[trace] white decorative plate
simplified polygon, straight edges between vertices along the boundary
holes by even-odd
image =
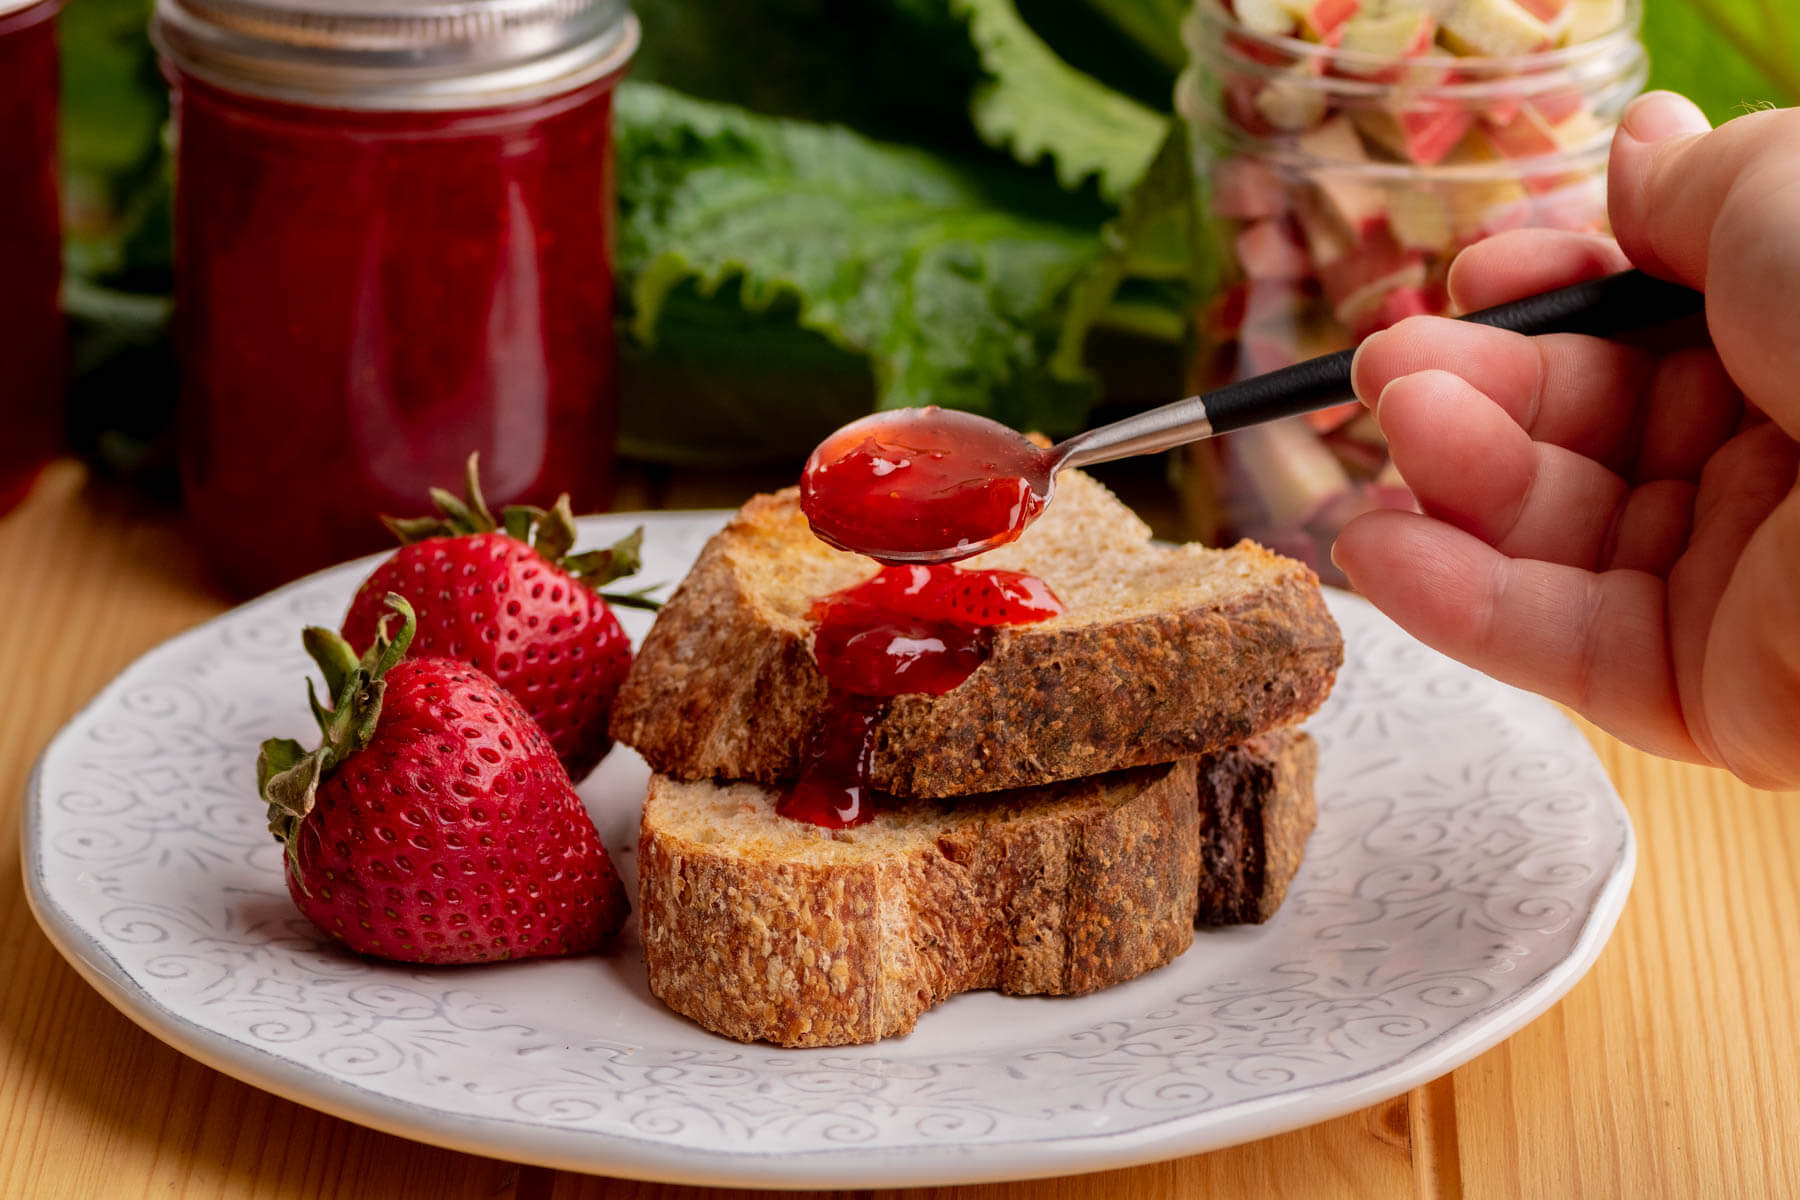
[[[1355,597],[1332,595],[1349,656],[1331,701],[1309,726],[1322,743],[1319,825],[1284,909],[1266,926],[1203,933],[1174,965],[1083,999],[963,995],[923,1017],[914,1035],[864,1048],[791,1051],[726,1042],[667,1012],[648,994],[634,936],[612,956],[433,971],[361,960],[324,942],[290,904],[252,775],[259,740],[305,730],[303,623],[336,624],[368,563],[331,569],[234,610],[155,649],[126,670],[50,743],[32,779],[23,832],[28,896],[49,937],[101,994],[158,1037],[217,1069],[310,1106],[409,1137],[495,1156],[620,1176],[704,1184],[821,1187],[926,1185],[1063,1174],[1186,1155],[1316,1122],[1397,1094],[1460,1065],[1541,1014],[1589,968],[1627,896],[1636,849],[1627,816],[1586,741],[1551,705],[1464,669],[1415,643]],[[678,580],[721,515],[645,514],[588,520],[583,544],[605,544],[640,521],[648,525],[646,580]],[[644,766],[620,750],[581,789],[629,884]]]

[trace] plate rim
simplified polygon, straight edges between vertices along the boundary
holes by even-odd
[[[199,1063],[248,1085],[338,1118],[441,1148],[570,1171],[682,1185],[762,1189],[945,1186],[1060,1177],[1186,1157],[1298,1129],[1366,1108],[1439,1078],[1520,1031],[1566,995],[1592,968],[1621,916],[1634,878],[1638,851],[1636,830],[1609,775],[1606,799],[1619,819],[1621,844],[1569,951],[1525,985],[1407,1052],[1399,1061],[1319,1084],[1198,1114],[1179,1115],[1131,1130],[974,1144],[745,1152],[736,1149],[702,1155],[654,1139],[465,1115],[387,1096],[316,1067],[301,1065],[192,1021],[151,995],[50,893],[38,830],[46,764],[81,720],[110,698],[145,660],[207,632],[240,611],[385,555],[378,553],[322,569],[232,607],[151,646],[130,661],[63,722],[36,757],[26,782],[19,842],[26,904],[52,946],[105,1000],[151,1036]],[[582,519],[596,524],[724,522],[733,510],[707,509],[608,513]],[[1569,718],[1546,699],[1510,688],[1520,699]],[[1329,589],[1333,600],[1377,609],[1353,594]]]

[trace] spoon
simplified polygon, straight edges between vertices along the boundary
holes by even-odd
[[[875,413],[846,425],[825,439],[809,458],[801,479],[801,505],[816,535],[829,544],[894,564],[945,563],[972,556],[1014,540],[1051,500],[1056,474],[1063,469],[1156,452],[1245,427],[1325,408],[1350,399],[1352,348],[1233,383],[1084,432],[1048,448],[985,416],[932,406]],[[1464,315],[1462,320],[1528,334],[1561,332],[1610,337],[1703,312],[1703,296],[1694,290],[1630,270]]]

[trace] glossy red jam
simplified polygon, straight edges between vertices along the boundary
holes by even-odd
[[[177,316],[183,393],[183,481],[193,523],[227,583],[250,592],[388,542],[377,514],[414,511],[429,485],[453,486],[470,451],[478,451],[490,501],[548,504],[566,490],[580,512],[610,499],[610,452],[615,424],[610,129],[611,76],[553,98],[500,110],[440,113],[325,110],[224,92],[178,72]]]
[[[931,407],[884,412],[852,423],[823,442],[809,459],[801,480],[801,505],[816,535],[833,546],[889,562],[927,555],[948,562],[1015,539],[1041,511],[1050,491],[1051,464],[1046,452],[1004,426],[976,415]]]
[[[61,441],[64,376],[64,326],[58,303],[61,255],[56,146],[58,103],[58,72],[54,17],[61,5],[53,0],[0,15],[0,364],[0,423],[0,514],[23,499],[38,471],[55,452]]]
[[[962,570],[948,565],[887,567],[865,582],[816,601],[810,614],[817,623],[813,655],[832,690],[826,708],[805,750],[800,777],[777,806],[782,815],[832,828],[849,827],[870,819],[869,784],[874,730],[892,697],[904,694],[944,694],[962,683],[987,659],[996,627],[1035,623],[1062,613],[1062,604],[1044,582],[1030,575],[998,570]]]

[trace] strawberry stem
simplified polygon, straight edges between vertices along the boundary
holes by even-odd
[[[438,514],[414,518],[382,516],[381,520],[404,546],[437,537],[451,537],[498,531],[529,545],[542,557],[595,589],[636,572],[641,566],[642,526],[610,548],[571,554],[579,533],[568,495],[563,493],[548,510],[532,505],[508,505],[495,517],[479,487],[478,454],[472,452],[466,463],[465,496],[460,498],[440,487],[428,491]],[[626,605],[655,608],[656,604],[639,594],[627,594]]]
[[[284,846],[289,860],[297,866],[298,829],[315,804],[318,783],[334,768],[370,742],[378,725],[387,674],[404,655],[417,629],[413,608],[400,594],[388,593],[385,601],[391,612],[380,619],[373,642],[360,658],[338,633],[317,626],[303,631],[303,645],[320,670],[332,701],[329,709],[320,703],[312,680],[307,681],[309,705],[322,734],[320,746],[309,751],[292,738],[274,738],[263,742],[256,765],[259,794],[268,806],[269,830]],[[388,624],[396,614],[401,621],[399,632],[390,638]]]

